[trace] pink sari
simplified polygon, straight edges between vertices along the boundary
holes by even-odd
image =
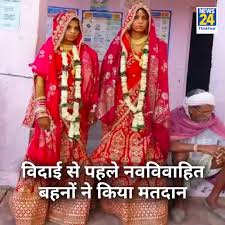
[[[95,165],[107,165],[114,161],[119,165],[145,165],[146,162],[153,161],[163,165],[166,159],[169,147],[169,136],[168,125],[169,117],[168,94],[167,59],[167,53],[166,44],[159,40],[156,36],[154,24],[151,18],[149,9],[141,3],[133,6],[129,11],[123,27],[111,44],[103,60],[101,71],[101,84],[99,106],[99,116],[103,125],[104,131],[101,143],[91,156],[92,163]],[[140,86],[141,69],[131,50],[128,32],[127,31],[133,21],[137,11],[143,7],[149,15],[149,57],[147,91],[144,106],[145,128],[137,132],[131,129],[133,114],[126,105],[123,99],[120,75],[120,67],[121,45],[125,46],[128,53],[126,68],[126,73],[128,81],[128,87],[132,101],[137,103],[137,98]],[[112,200],[105,199],[101,201],[103,209],[120,217],[124,225],[131,224],[141,224],[167,225],[167,202],[163,200],[146,200],[136,196],[130,200],[124,200],[120,199]],[[121,169],[119,178],[107,180],[111,186],[121,186],[123,187],[132,186],[136,188],[142,186],[166,186],[165,179],[132,179],[128,176],[124,175]]]
[[[81,136],[80,140],[69,140],[68,135],[68,122],[61,119],[59,108],[60,102],[60,85],[62,70],[62,66],[61,51],[59,47],[67,27],[71,20],[75,18],[78,19],[76,14],[71,12],[60,14],[54,18],[53,33],[43,46],[35,60],[31,65],[33,73],[43,77],[45,81],[45,88],[48,113],[51,119],[51,128],[50,132],[43,131],[35,120],[34,109],[34,96],[32,96],[23,124],[34,128],[34,134],[28,146],[28,150],[36,153],[54,151],[59,160],[63,162],[63,166],[70,165],[72,161],[76,161],[80,166],[91,164],[86,152],[88,132],[90,126],[88,120],[89,113],[93,105],[97,103],[99,90],[99,68],[97,55],[94,50],[82,43],[83,33],[78,37],[75,43],[79,50],[82,68],[82,106],[80,110],[80,130]],[[82,173],[78,181],[65,175],[60,181],[49,179],[45,180],[40,178],[34,179],[21,177],[10,201],[11,208],[14,215],[17,225],[44,225],[47,219],[60,224],[85,225],[89,212],[90,200],[83,198],[69,199],[61,198],[54,203],[45,199],[41,199],[38,193],[38,187],[43,186],[68,186],[68,182],[78,182],[82,184],[87,180],[91,185],[92,181]],[[69,68],[68,89],[68,103],[73,103],[74,99],[74,76],[72,73],[72,67]],[[69,51],[68,56],[69,65],[71,62],[70,55],[73,53]],[[27,154],[24,160],[30,160]],[[43,155],[39,155],[39,159],[43,160]]]

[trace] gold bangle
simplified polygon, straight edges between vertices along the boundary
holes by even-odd
[[[36,98],[35,97],[35,101],[41,100],[45,100],[46,98],[46,96],[41,96]]]

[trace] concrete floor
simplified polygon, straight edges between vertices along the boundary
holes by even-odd
[[[222,220],[215,215],[207,209],[204,206],[202,202],[204,198],[190,198],[188,202],[187,200],[188,208],[188,216],[185,222],[184,222],[180,225],[225,225],[225,221]],[[15,223],[10,211],[8,203],[9,196],[10,196],[12,192],[13,191],[2,188],[0,188],[0,225],[15,225]],[[114,216],[112,215],[107,214],[99,210],[96,210],[90,215],[89,220],[87,225],[121,225],[120,221]],[[55,225],[55,224],[48,222],[47,221],[46,225]],[[171,220],[168,225],[175,225]],[[222,198],[221,201],[225,202],[225,198]]]

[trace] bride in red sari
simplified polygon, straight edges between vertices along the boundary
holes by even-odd
[[[98,100],[99,88],[99,66],[96,52],[86,45],[82,43],[83,39],[82,28],[80,21],[76,14],[72,12],[58,14],[53,20],[53,34],[42,47],[34,62],[31,66],[35,76],[35,89],[25,117],[24,124],[30,127],[34,127],[34,134],[30,141],[25,159],[30,161],[37,165],[53,165],[58,161],[62,161],[63,166],[70,165],[72,161],[76,161],[81,167],[90,163],[86,151],[89,126],[95,121],[95,107]],[[50,179],[45,180],[40,178],[34,179],[21,177],[14,192],[10,201],[10,205],[17,225],[44,225],[47,219],[59,224],[85,225],[88,216],[90,205],[90,200],[83,198],[69,199],[61,198],[54,202],[39,198],[38,187],[43,186],[68,186],[68,181],[75,182],[69,176],[63,176],[61,180],[56,183],[54,180]],[[86,176],[81,176],[78,182],[83,183],[86,181],[90,182]]]
[[[101,81],[100,98],[98,108],[98,113],[103,125],[103,135],[101,143],[91,156],[92,163],[95,165],[109,165],[114,160],[119,166],[128,165],[144,165],[149,161],[153,161],[161,165],[165,164],[169,147],[169,140],[168,123],[169,119],[167,61],[167,47],[165,43],[157,38],[154,25],[149,8],[141,3],[133,6],[129,11],[123,27],[111,44],[104,58],[101,70]],[[166,200],[147,200],[136,196],[131,200],[111,199],[101,199],[101,207],[107,212],[117,215],[122,221],[124,225],[166,225],[168,221],[168,205]],[[136,188],[140,186],[165,186],[166,182],[164,178],[150,179],[132,179],[120,172],[119,178],[112,178],[108,181],[111,186],[133,186]]]

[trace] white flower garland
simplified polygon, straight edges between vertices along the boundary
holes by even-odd
[[[79,139],[80,135],[80,121],[79,112],[81,96],[81,64],[78,50],[76,46],[73,46],[72,50],[73,54],[73,59],[72,63],[75,76],[75,87],[74,98],[78,101],[74,101],[73,106],[73,112],[71,115],[68,111],[68,104],[67,100],[68,96],[68,62],[67,53],[63,50],[61,54],[62,58],[62,63],[63,67],[62,71],[61,88],[61,101],[60,105],[61,109],[61,114],[62,118],[70,122],[69,132],[68,135],[70,139]]]
[[[142,64],[141,65],[142,69],[140,85],[140,88],[138,96],[138,100],[137,105],[134,105],[131,100],[128,89],[127,82],[126,70],[127,52],[124,46],[122,46],[122,51],[120,67],[120,71],[122,87],[123,95],[124,100],[129,109],[133,112],[134,116],[134,118],[132,124],[132,128],[134,131],[138,131],[143,128],[144,128],[145,124],[143,112],[143,109],[146,91],[147,84],[148,58],[148,53],[149,51],[148,42],[143,49],[143,53],[141,59]]]

